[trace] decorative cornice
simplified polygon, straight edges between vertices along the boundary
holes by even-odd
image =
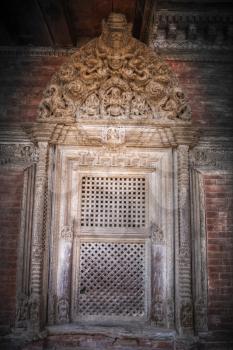
[[[183,52],[189,55],[191,60],[192,58],[191,52],[198,57],[209,57],[215,60],[214,56],[214,52],[218,52],[227,59],[233,52],[233,17],[230,11],[228,12],[212,10],[206,11],[204,7],[199,11],[183,9],[178,10],[168,9],[155,9],[153,22],[150,29],[149,42],[149,46],[161,52],[169,52],[172,56],[175,52],[179,54]]]
[[[75,52],[76,48],[72,48],[68,49],[67,48],[39,47],[19,46],[0,46],[0,56],[17,56],[42,57],[50,57],[48,56],[54,57],[58,57],[65,56],[65,57],[69,56]]]
[[[211,48],[203,50],[198,50],[184,49],[180,50],[176,49],[154,47],[153,43],[150,43],[151,48],[157,52],[165,61],[178,61],[187,62],[191,61],[198,62],[225,62],[232,63],[233,50],[214,50]],[[78,48],[67,49],[60,47],[61,48],[43,47],[24,47],[16,46],[12,47],[6,46],[0,46],[0,57],[55,57],[53,58],[62,57],[70,57]]]

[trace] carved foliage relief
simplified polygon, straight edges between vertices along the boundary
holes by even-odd
[[[74,122],[81,119],[121,119],[152,119],[160,121],[190,121],[190,109],[176,80],[169,68],[153,51],[137,40],[132,37],[129,25],[123,15],[112,13],[109,17],[107,23],[103,22],[102,33],[100,37],[91,41],[74,54],[70,58],[53,77],[44,94],[44,98],[40,106],[38,120],[46,122]]]

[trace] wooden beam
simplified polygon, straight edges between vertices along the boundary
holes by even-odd
[[[57,46],[67,46],[69,47],[74,45],[70,33],[69,28],[63,6],[62,2],[59,0],[37,0],[38,4],[40,7],[42,12],[49,31],[53,41],[53,44]]]
[[[11,37],[16,45],[34,45],[45,46],[52,45],[51,37],[45,24],[36,0],[25,0],[23,1],[17,0],[13,1],[5,1],[3,5],[2,17],[2,21],[5,25]]]

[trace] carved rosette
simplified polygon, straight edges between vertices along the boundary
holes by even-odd
[[[183,93],[169,67],[150,49],[139,41],[133,38],[131,32],[124,15],[113,13],[109,17],[107,23],[103,22],[102,33],[100,37],[91,41],[76,52],[70,58],[53,77],[50,84],[47,88],[39,108],[38,121],[51,123],[66,122],[70,123],[81,120],[96,120],[100,119],[107,120],[138,120],[148,119],[168,123],[186,123],[190,121],[190,108]]]

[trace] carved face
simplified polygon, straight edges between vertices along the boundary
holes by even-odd
[[[123,59],[119,56],[110,56],[108,60],[108,63],[111,69],[112,68],[113,70],[117,70],[121,68],[123,64]]]
[[[115,49],[119,49],[125,46],[127,42],[127,35],[125,31],[110,31],[109,34],[109,42],[112,48]]]

